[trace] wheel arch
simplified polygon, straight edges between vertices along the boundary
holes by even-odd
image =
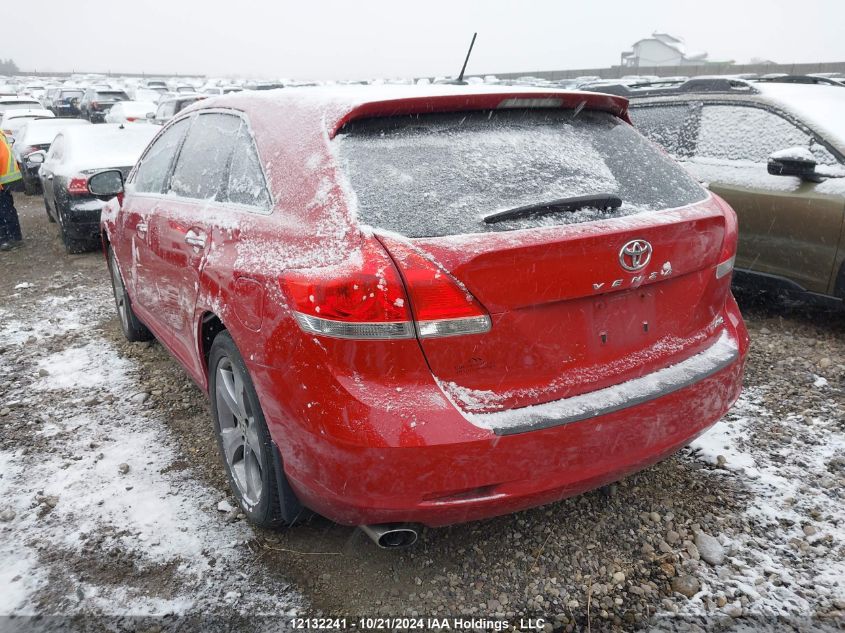
[[[303,517],[307,515],[307,511],[291,486],[284,471],[284,463],[282,454],[277,442],[273,437],[268,425],[270,436],[272,477],[274,481],[280,521],[277,525],[293,525]],[[210,353],[214,340],[221,332],[225,331],[231,336],[236,348],[240,350],[232,331],[226,325],[220,316],[210,310],[205,310],[201,315],[199,321],[199,345],[202,363],[210,399],[214,397],[211,393],[211,376],[209,370]],[[260,403],[260,395],[256,392],[258,398]]]
[[[102,250],[105,257],[108,257],[108,252],[111,245],[110,237],[106,228],[102,226],[100,228],[100,234]]]
[[[198,336],[200,358],[206,377],[207,384],[209,384],[209,358],[212,345],[215,337],[222,331],[227,331],[231,332],[220,317],[212,311],[208,310],[200,315]]]

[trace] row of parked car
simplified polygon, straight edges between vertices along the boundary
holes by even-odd
[[[740,281],[752,276],[755,284],[805,298],[839,300],[845,293],[845,222],[842,187],[845,170],[841,110],[845,102],[843,87],[834,76],[768,76],[752,78],[729,77],[677,78],[635,78],[590,87],[592,78],[583,78],[583,89],[624,96],[630,100],[629,114],[639,131],[658,143],[712,189],[727,199],[737,210],[742,228],[736,278]],[[96,207],[95,201],[83,199],[81,180],[77,177],[71,197],[63,182],[74,166],[61,152],[48,153],[56,132],[62,132],[62,141],[79,146],[91,132],[74,129],[100,119],[111,124],[97,139],[98,152],[110,142],[132,149],[111,166],[129,170],[143,143],[155,134],[156,126],[132,133],[121,130],[119,125],[152,121],[162,125],[187,106],[205,97],[190,93],[163,99],[152,118],[148,118],[150,103],[129,100],[125,92],[103,90],[96,85],[82,91],[78,118],[68,118],[64,103],[76,92],[71,88],[57,88],[44,94],[52,109],[37,109],[38,103],[30,96],[0,97],[0,126],[11,140],[24,176],[23,185],[29,195],[43,190],[49,215],[65,226],[76,202]],[[66,227],[68,247],[77,251],[86,240]],[[163,81],[139,88],[163,94],[170,90]],[[238,92],[237,86],[220,86],[220,92]],[[87,230],[96,228],[92,212]],[[89,162],[82,171],[97,168]]]
[[[100,123],[55,117],[30,121],[14,143],[17,152],[33,129],[53,127],[24,159],[42,184],[48,216],[58,222],[68,251],[96,245],[105,249],[121,326],[128,340],[158,339],[210,395],[214,428],[234,496],[251,521],[269,527],[293,523],[305,506],[343,524],[360,525],[383,547],[408,544],[417,537],[413,522],[435,526],[487,517],[547,503],[612,481],[671,454],[719,419],[739,396],[749,337],[730,291],[732,275],[840,306],[845,298],[845,89],[821,82],[705,78],[631,82],[601,88],[617,94],[526,87],[418,86],[285,89],[257,98],[241,94],[201,99],[162,126]]]

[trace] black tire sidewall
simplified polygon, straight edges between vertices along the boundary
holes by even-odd
[[[258,397],[249,373],[235,343],[227,331],[223,330],[215,338],[209,354],[208,370],[209,382],[209,396],[214,430],[221,458],[225,468],[230,487],[241,509],[251,522],[264,527],[277,527],[285,524],[281,517],[278,489],[272,451],[277,450],[272,442]],[[246,397],[249,401],[262,443],[262,492],[260,500],[251,508],[244,500],[230,470],[223,450],[216,398],[216,386],[217,368],[223,358],[228,358],[232,365],[238,369],[243,377]]]
[[[117,312],[116,300],[118,291],[122,292],[126,315],[127,324],[121,317],[118,310],[118,319],[121,325],[121,329],[126,339],[130,342],[135,342],[146,341],[152,339],[152,335],[148,329],[137,317],[132,309],[130,298],[125,288],[125,284],[120,273],[112,247],[109,245],[107,255],[107,263],[110,275],[109,275],[113,291],[113,297],[115,300],[115,308]],[[117,268],[117,274],[120,279],[121,285],[120,291],[115,285],[114,276],[114,268]]]

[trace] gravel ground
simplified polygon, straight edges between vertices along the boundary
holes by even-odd
[[[201,615],[230,630],[257,630],[238,618],[263,613],[262,624],[285,622],[291,614],[460,616],[489,619],[543,618],[544,630],[842,630],[845,624],[845,315],[740,298],[752,338],[744,395],[732,412],[704,437],[665,462],[607,488],[541,508],[486,521],[422,532],[418,545],[398,552],[379,551],[358,531],[316,517],[289,531],[271,532],[250,527],[232,506],[210,428],[207,400],[158,344],[129,345],[122,340],[113,310],[104,261],[99,254],[66,256],[38,198],[17,195],[26,246],[0,256],[0,582],[0,614],[149,616],[174,613],[184,619],[152,620],[151,629]],[[0,620],[0,629],[19,630],[31,620]]]

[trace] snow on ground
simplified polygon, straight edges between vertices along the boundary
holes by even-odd
[[[822,415],[801,415],[793,413],[779,418],[766,404],[777,396],[768,386],[747,389],[731,412],[691,446],[697,457],[722,468],[713,471],[713,486],[728,486],[728,480],[738,483],[749,491],[744,517],[752,529],[740,534],[717,536],[727,553],[725,566],[702,566],[702,588],[679,613],[691,615],[719,612],[709,599],[721,593],[727,601],[720,611],[750,617],[798,619],[812,614],[818,602],[845,605],[845,509],[835,477],[845,455],[845,440],[838,426],[844,418],[833,397],[822,408]],[[816,380],[813,388],[827,390],[827,382]],[[774,431],[777,441],[766,440],[763,435]]]
[[[134,361],[122,358],[96,325],[114,309],[105,288],[92,296],[89,288],[84,294],[38,300],[27,314],[0,312],[0,339],[17,351],[20,366],[0,368],[0,387],[6,386],[3,404],[15,411],[27,408],[32,416],[17,416],[19,429],[6,409],[0,420],[5,440],[0,451],[0,502],[0,614],[104,614],[131,615],[239,613],[286,614],[303,602],[284,580],[255,565],[254,555],[247,545],[255,534],[245,521],[232,522],[216,510],[221,494],[194,479],[189,468],[172,468],[179,454],[174,438],[156,413],[140,408]]]

